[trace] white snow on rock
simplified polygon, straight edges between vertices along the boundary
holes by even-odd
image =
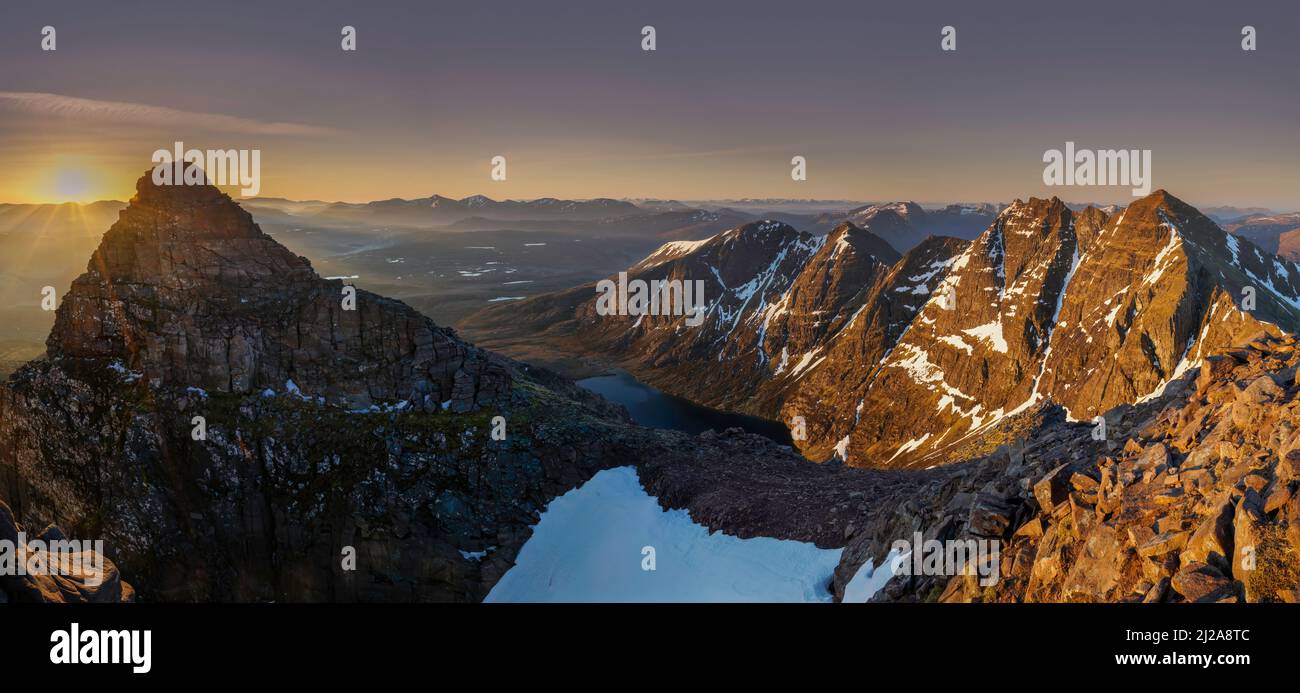
[[[641,488],[636,471],[630,466],[601,471],[585,484],[553,500],[541,516],[533,534],[520,551],[515,564],[492,589],[485,602],[831,602],[828,586],[843,549],[820,549],[810,543],[761,537],[744,539],[710,531],[691,520],[686,510],[663,511],[656,500]],[[655,571],[643,570],[643,547],[655,547]]]
[[[865,603],[893,577],[897,574],[898,568],[911,556],[911,552],[901,555],[896,551],[891,551],[877,569],[871,560],[864,562],[845,587],[842,603]]]
[[[848,461],[847,450],[850,440],[851,434],[845,436],[837,442],[834,448],[838,456],[841,460],[846,462]]]
[[[973,337],[987,341],[993,350],[1003,353],[1007,353],[1008,346],[1003,336],[1003,328],[1000,318],[989,323],[972,328],[963,330],[964,333]]]
[[[661,246],[637,264],[644,268],[656,266],[668,261],[693,253],[713,239],[713,236],[705,239],[694,241],[671,241]]]

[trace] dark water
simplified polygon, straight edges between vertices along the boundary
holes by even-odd
[[[780,423],[756,417],[725,412],[698,405],[688,400],[663,393],[637,380],[627,372],[617,371],[613,374],[578,380],[578,385],[626,407],[633,419],[642,426],[677,430],[695,434],[711,429],[719,431],[733,427],[739,427],[749,432],[762,435],[781,444],[790,445],[792,441],[788,430]]]

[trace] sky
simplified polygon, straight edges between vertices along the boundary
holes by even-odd
[[[1069,201],[1126,202],[1130,187],[1046,187],[1042,154],[1072,141],[1082,149],[1151,149],[1154,185],[1196,204],[1300,209],[1300,41],[1300,6],[1293,2],[1056,2],[704,0],[644,3],[578,0],[491,2],[79,2],[8,0],[0,32],[0,202],[49,202],[129,197],[152,152],[181,140],[187,147],[261,149],[261,196],[350,201],[431,196],[718,199],[764,197],[866,200],[999,201],[1055,194]],[[1240,50],[1243,25],[1257,27],[1258,51]],[[340,50],[342,26],[357,27],[357,51]],[[957,51],[940,51],[941,27],[956,27]],[[656,27],[657,51],[641,51],[641,27]],[[807,181],[790,179],[793,156],[807,158]],[[57,51],[41,51],[41,29],[56,27]],[[490,179],[492,157],[506,156],[507,180]]]

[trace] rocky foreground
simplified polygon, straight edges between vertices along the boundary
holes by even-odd
[[[1049,404],[1025,415],[1031,428],[1023,443],[1004,445],[993,454],[946,467],[916,472],[782,464],[777,458],[754,460],[752,435],[724,434],[739,454],[712,468],[669,460],[643,464],[642,480],[665,506],[688,507],[695,520],[742,536],[773,535],[846,547],[832,586],[837,597],[865,561],[880,564],[894,542],[920,532],[924,539],[988,539],[1001,541],[999,581],[982,587],[977,574],[898,576],[876,595],[876,601],[1013,602],[1295,602],[1300,593],[1300,385],[1295,380],[1300,357],[1295,337],[1264,337],[1246,347],[1209,357],[1204,367],[1171,384],[1160,400],[1107,412],[1107,440],[1094,439],[1095,425],[1065,421],[1061,408]]]
[[[1107,414],[1109,442],[1089,445],[1079,439],[1091,430],[1061,425],[1034,435],[1032,446],[1008,455],[1003,476],[960,501],[969,504],[965,532],[1004,539],[1001,582],[985,590],[967,578],[889,585],[889,598],[936,598],[942,601],[998,601],[1295,602],[1300,596],[1300,439],[1300,403],[1296,372],[1300,360],[1295,337],[1264,337],[1246,347],[1209,358],[1194,379],[1184,379],[1164,402],[1137,408],[1122,408]]]
[[[68,538],[61,529],[52,524],[29,538],[22,526],[17,523],[9,506],[0,500],[0,540],[13,549],[15,560],[29,566],[37,565],[37,561],[52,561],[51,556],[57,555],[62,568],[58,571],[41,572],[15,571],[19,574],[0,574],[0,603],[102,603],[133,602],[135,598],[134,588],[122,579],[116,565],[106,558],[89,549],[73,553],[54,554],[46,547]],[[36,551],[30,547],[33,540],[42,542],[40,550]]]

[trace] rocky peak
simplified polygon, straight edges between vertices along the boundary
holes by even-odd
[[[843,222],[834,228],[827,236],[824,247],[835,257],[847,250],[859,255],[869,256],[884,264],[893,264],[901,257],[900,253],[877,235],[850,222]]]
[[[298,257],[266,235],[232,199],[212,186],[155,185],[147,173],[137,184],[137,192],[93,254],[85,274],[76,279],[60,305],[47,345],[50,358],[98,360],[106,371],[157,386],[192,387],[221,393],[290,392],[351,408],[400,403],[431,411],[445,403],[464,411],[490,401],[509,388],[505,369],[402,303],[319,278],[305,258]]]
[[[1080,251],[1085,252],[1091,247],[1093,242],[1111,216],[1111,212],[1090,205],[1074,214],[1075,229],[1079,244]]]
[[[848,218],[851,222],[868,230],[886,241],[900,253],[912,248],[927,235],[919,228],[927,216],[925,212],[920,206],[910,202],[900,203],[870,206],[851,211]]]
[[[1089,418],[1112,407],[1158,394],[1166,383],[1199,364],[1213,350],[1236,344],[1273,329],[1269,325],[1297,326],[1294,304],[1300,292],[1294,265],[1266,255],[1251,244],[1231,237],[1198,211],[1162,189],[1136,201],[1106,221],[1083,254],[1076,275],[1064,299],[1059,317],[1058,338],[1044,371],[1044,388],[1074,416]],[[1247,285],[1256,293],[1253,304],[1242,300]]]
[[[1072,272],[1078,249],[1070,210],[1058,199],[1030,199],[1010,204],[962,254],[945,267],[946,274],[883,362],[878,374],[856,407],[861,414],[853,431],[840,442],[850,462],[884,465],[906,464],[958,444],[996,424],[1012,412],[1030,406],[1038,397],[1039,362],[1047,350],[1059,299]],[[852,367],[840,362],[840,371]]]

